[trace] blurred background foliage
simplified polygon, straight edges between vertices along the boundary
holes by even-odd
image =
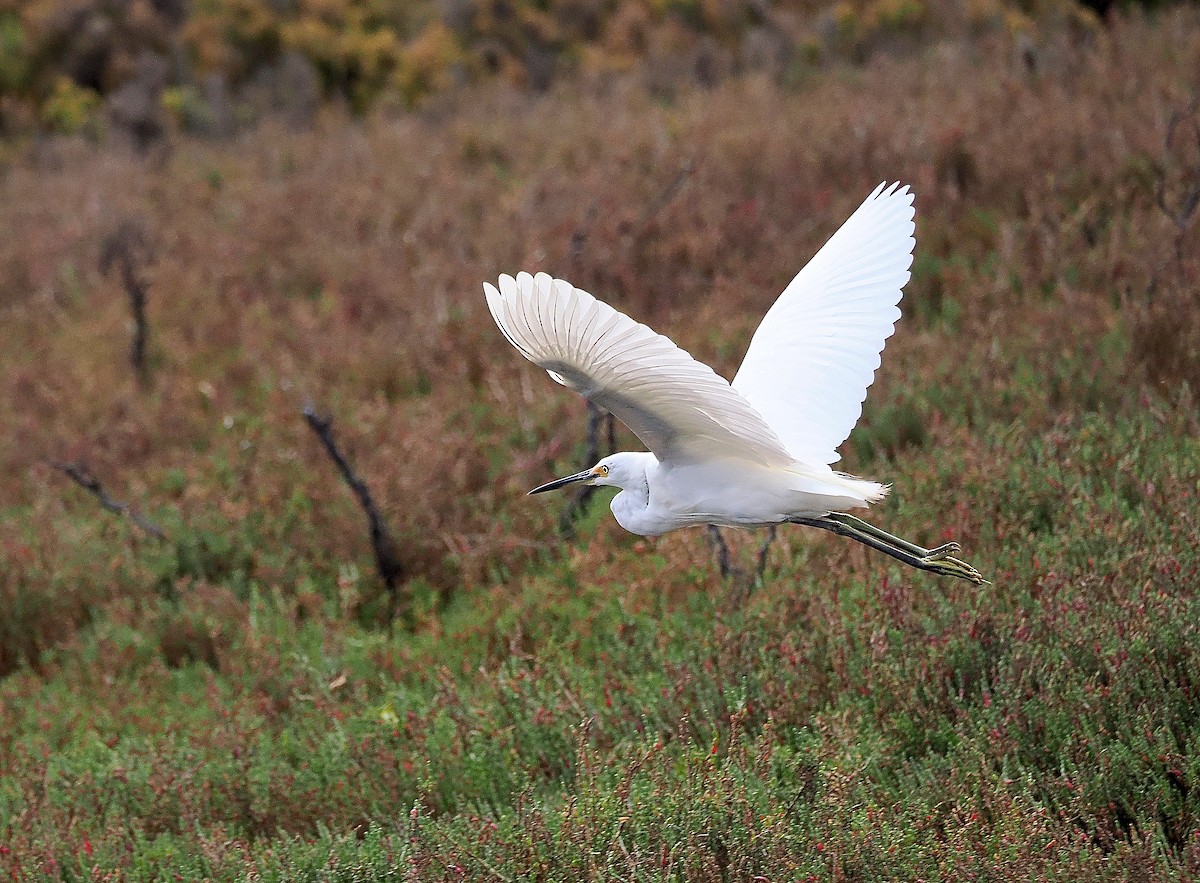
[[[0,4],[0,136],[43,130],[98,133],[106,124],[127,131],[141,144],[170,126],[219,136],[273,111],[304,124],[324,102],[339,102],[359,114],[373,106],[412,108],[436,94],[495,76],[522,87],[542,91],[565,71],[604,76],[640,65],[659,85],[684,68],[708,84],[740,69],[767,67],[783,79],[799,77],[805,68],[839,60],[860,61],[875,48],[990,30],[1029,35],[1048,22],[1068,21],[1083,33],[1098,28],[1108,3],[1068,0],[844,0],[835,4],[814,0],[3,0]]]

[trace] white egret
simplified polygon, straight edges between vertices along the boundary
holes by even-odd
[[[763,319],[731,384],[668,339],[565,281],[544,274],[501,275],[498,287],[484,283],[488,306],[500,330],[525,357],[626,424],[650,450],[612,454],[588,469],[530,490],[532,495],[578,482],[620,487],[610,506],[620,526],[636,534],[654,536],[691,525],[754,527],[788,522],[820,528],[855,540],[919,569],[984,583],[979,571],[950,555],[960,549],[957,542],[927,549],[895,537],[842,510],[866,507],[887,495],[887,486],[835,471],[836,450],[857,423],[886,339],[894,332],[902,288],[907,282],[915,244],[913,196],[908,187],[880,185],[793,279]]]

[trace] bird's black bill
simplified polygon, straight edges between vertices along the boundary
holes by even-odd
[[[528,496],[554,490],[573,483],[589,480],[594,477],[594,473],[590,469],[582,472],[562,478],[551,481],[528,492]]]

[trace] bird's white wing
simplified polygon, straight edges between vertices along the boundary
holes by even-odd
[[[915,244],[913,196],[908,187],[880,185],[793,279],[763,319],[751,341],[745,358],[732,384],[765,419],[795,458],[811,464],[832,464],[840,458],[836,451],[857,423],[886,339],[894,332],[902,286],[907,283]]]
[[[520,273],[515,277],[501,275],[498,288],[485,282],[484,286],[491,315],[510,342],[528,359],[546,370],[553,379],[580,393],[624,422],[660,460],[691,461],[717,456],[737,457],[769,465],[786,465],[792,458],[766,422],[724,378],[677,346],[674,342],[568,283],[545,274]]]

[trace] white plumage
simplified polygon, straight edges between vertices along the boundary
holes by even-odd
[[[908,281],[914,245],[913,196],[907,187],[880,185],[795,277],[763,319],[732,384],[658,333],[566,282],[544,274],[501,275],[498,287],[484,283],[489,310],[504,335],[525,357],[626,424],[651,452],[614,454],[587,470],[537,488],[532,494],[578,481],[622,487],[611,506],[621,526],[642,535],[656,535],[694,523],[752,527],[788,521],[814,526],[848,536],[922,569],[982,582],[975,569],[949,556],[956,543],[930,550],[906,542],[837,510],[864,507],[884,497],[885,486],[833,471],[837,448],[855,426],[887,338],[894,332],[902,286]]]
[[[765,316],[754,335],[732,386],[756,408],[796,458],[829,465],[840,459],[835,449],[843,443],[857,423],[887,338],[891,336],[901,315],[898,305],[903,286],[908,282],[915,244],[913,194],[907,189],[880,185],[795,277]]]

